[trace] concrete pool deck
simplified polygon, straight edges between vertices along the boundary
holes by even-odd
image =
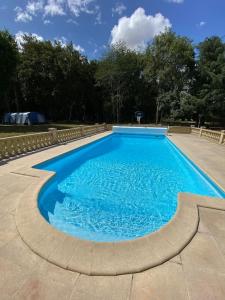
[[[0,216],[0,283],[1,299],[176,299],[225,299],[225,211],[223,211],[223,204],[217,203],[217,209],[198,207],[200,223],[196,228],[196,233],[191,241],[178,255],[158,266],[142,272],[113,276],[90,276],[60,268],[37,255],[23,242],[16,226],[15,218],[17,207],[23,203],[24,195],[34,189],[40,179],[40,174],[35,174],[36,170],[30,170],[31,166],[74,148],[108,134],[104,133],[98,135],[48,149],[4,163],[0,167],[0,201],[1,205]],[[225,148],[193,135],[181,135],[175,134],[169,137],[190,158],[207,172],[221,187],[225,188]],[[138,263],[141,259],[137,255],[131,258]],[[33,229],[31,234],[34,236],[38,233]],[[149,260],[153,258],[153,253],[149,253]],[[60,249],[54,253],[60,254]],[[97,261],[96,265],[102,263]],[[54,244],[56,249],[58,245]]]

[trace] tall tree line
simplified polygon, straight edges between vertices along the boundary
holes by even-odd
[[[130,50],[122,43],[109,47],[99,61],[90,61],[73,48],[72,43],[65,46],[58,42],[44,41],[39,41],[34,37],[25,35],[23,43],[19,50],[13,35],[6,31],[0,31],[0,114],[11,111],[38,111],[44,113],[48,119],[56,121],[61,120],[84,122],[134,122],[134,112],[140,110],[145,113],[145,122],[160,122],[164,119],[179,120],[194,120],[200,124],[204,120],[225,123],[225,44],[220,37],[214,36],[206,39],[196,46],[186,37],[178,36],[171,30],[156,36],[145,52],[141,53]]]

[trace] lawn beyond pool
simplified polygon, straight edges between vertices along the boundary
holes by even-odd
[[[81,126],[86,126],[84,125],[77,124],[61,123],[48,123],[50,124],[36,125],[22,125],[24,126],[18,125],[0,125],[0,138],[10,137],[15,136],[30,134],[42,132],[47,132],[48,130],[48,128],[56,128],[59,130],[67,129],[72,128],[80,127]]]

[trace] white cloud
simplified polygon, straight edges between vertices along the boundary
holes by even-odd
[[[85,49],[79,45],[73,44],[74,49],[81,53],[84,53],[85,51]]]
[[[35,38],[39,41],[43,41],[44,39],[43,37],[35,33],[31,33],[29,34],[28,32],[18,31],[15,36],[15,39],[20,50],[23,48],[23,45],[25,41],[24,38],[25,35],[34,37]]]
[[[20,50],[21,50],[23,49],[23,45],[25,41],[24,37],[27,36],[31,36],[35,38],[36,38],[37,41],[44,41],[44,38],[41,36],[35,33],[31,33],[20,31],[18,31],[15,36],[15,39]],[[57,37],[53,40],[56,41],[60,43],[62,47],[66,47],[69,43],[67,38],[63,36],[59,38]],[[79,52],[81,53],[85,53],[85,49],[81,46],[78,44],[73,43],[73,48]],[[53,41],[52,42],[53,44]]]
[[[113,8],[112,9],[112,15],[114,16],[115,14],[122,15],[125,10],[127,9],[125,5],[122,3],[116,3],[115,7]]]
[[[89,5],[95,1],[96,0],[67,0],[68,6],[71,12],[77,17],[79,17],[82,12],[84,12],[88,14],[94,14],[96,10],[90,9]]]
[[[107,49],[107,45],[103,44],[104,45],[98,46],[98,45],[94,43],[94,45],[90,40],[89,44],[93,46],[94,46],[94,51],[93,49],[92,56],[95,57],[100,56],[103,50]]]
[[[60,43],[62,47],[66,47],[69,43],[67,38],[63,36],[59,38],[57,37],[53,40],[56,41]],[[85,49],[79,45],[73,43],[73,48],[79,52],[82,53],[86,52],[85,51]]]
[[[36,38],[36,40],[40,41],[44,41],[44,38],[41,36],[35,33],[32,33],[31,36],[35,38]]]
[[[52,24],[52,22],[50,20],[46,19],[44,20],[43,21],[43,22],[45,25]]]
[[[16,33],[15,38],[16,41],[19,48],[20,50],[22,47],[23,42],[24,44],[24,37],[25,33],[21,31],[20,31]]]
[[[205,21],[201,21],[199,24],[200,27],[202,27],[206,25],[206,22]]]
[[[23,46],[23,45],[25,41],[24,37],[27,36],[31,36],[35,38],[39,41],[44,41],[44,38],[41,36],[35,33],[31,33],[20,31],[18,31],[15,36],[15,39],[20,50],[22,50]],[[60,43],[64,48],[69,43],[67,38],[63,36],[59,38],[56,37],[54,40],[60,42]],[[81,46],[78,44],[73,43],[73,48],[81,53],[85,53],[85,49]],[[47,24],[52,23],[49,20],[44,20],[44,24]]]
[[[197,22],[196,27],[199,29],[203,27],[208,23],[204,21],[202,21],[198,23]]]
[[[66,47],[68,43],[67,39],[63,36],[59,38],[57,37],[55,37],[54,40],[55,41],[60,43],[62,47]]]
[[[96,16],[95,23],[96,24],[100,24],[98,25],[102,24],[102,14],[100,10]]]
[[[17,6],[15,9],[16,13],[16,16],[15,21],[18,22],[27,22],[32,21],[33,17],[34,16],[43,9],[43,0],[39,0],[37,1],[28,1],[28,2],[24,10],[20,7]]]
[[[95,8],[94,13],[96,13],[95,25],[96,24],[100,24],[98,25],[102,24],[102,15],[101,10],[99,5],[96,5]]]
[[[15,8],[16,14],[15,22],[27,22],[32,21],[34,16],[41,14],[44,19],[47,16],[61,16],[65,15],[69,13],[73,14],[75,17],[79,17],[81,13],[91,14],[96,15],[96,20],[95,18],[97,24],[101,24],[101,10],[99,5],[92,5],[98,0],[35,0],[26,0],[26,4],[24,8],[18,6]],[[45,23],[46,24],[49,22]]]
[[[67,20],[66,23],[69,23],[73,24],[78,25],[77,21],[70,18],[70,19]]]
[[[180,4],[184,2],[184,0],[167,0],[167,2]]]
[[[48,0],[46,5],[44,7],[44,13],[45,17],[47,15],[54,16],[61,15],[65,15],[64,9],[63,6],[65,1],[63,0]]]
[[[43,0],[36,0],[38,1],[30,0],[32,1],[28,1],[26,5],[24,10],[20,7],[15,7],[16,15],[15,21],[20,22],[27,22],[32,21],[33,17],[37,15],[38,13],[42,13],[44,17],[48,15],[53,16],[59,15],[63,15],[65,14],[63,6],[65,2],[65,0],[47,0],[47,2]]]
[[[165,18],[161,13],[158,13],[154,16],[150,15],[146,15],[144,9],[140,7],[140,8],[136,9],[133,14],[129,17],[123,17],[119,19],[118,24],[114,26],[111,32],[111,44],[113,44],[123,41],[130,49],[142,51],[146,46],[149,41],[157,35],[161,33],[166,31],[166,29],[172,26],[169,19]]]
[[[16,16],[15,21],[18,22],[26,22],[24,23],[31,21],[32,19],[32,17],[25,9],[24,12],[22,8],[17,6],[15,9],[16,13]]]
[[[27,6],[26,4],[26,9],[27,13],[31,14],[32,15],[37,15],[35,14],[43,9],[44,2],[42,1],[44,0],[40,0],[36,1],[28,1]]]

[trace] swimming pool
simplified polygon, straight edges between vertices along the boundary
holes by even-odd
[[[51,225],[68,234],[80,238],[95,241],[114,241],[131,240],[148,234],[157,230],[167,223],[175,214],[177,206],[177,193],[182,192],[187,192],[221,198],[225,197],[224,192],[218,187],[191,162],[164,136],[159,136],[115,133],[88,145],[35,166],[40,169],[55,171],[56,175],[43,187],[39,195],[38,203],[40,212]]]

